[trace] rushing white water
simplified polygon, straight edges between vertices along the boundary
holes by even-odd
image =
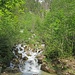
[[[20,67],[20,69],[23,74],[24,75],[29,75],[38,74],[36,75],[40,74],[40,68],[42,66],[38,64],[38,61],[36,57],[37,53],[30,52],[31,56],[27,56],[28,58],[28,59],[24,64],[24,66]]]
[[[41,49],[35,49],[34,51],[29,47],[27,45],[23,45],[20,44],[16,45],[15,49],[13,51],[14,54],[17,59],[19,59],[19,65],[18,63],[19,68],[22,73],[22,75],[40,75],[41,73],[41,69],[40,71],[41,66],[42,65],[38,63],[38,59],[36,57],[42,53],[43,52],[39,50]],[[10,63],[10,67],[12,67],[13,68],[15,64]],[[25,61],[23,60],[25,57]],[[28,47],[28,49],[25,48]],[[21,55],[20,57],[18,56]]]
[[[25,63],[23,71],[21,68],[21,73],[22,71],[23,75],[25,74],[26,75],[30,75],[37,74],[38,75],[40,72],[40,66],[42,65],[38,65],[38,60],[35,58],[36,54],[37,53],[32,53],[32,55],[28,57],[28,59]]]

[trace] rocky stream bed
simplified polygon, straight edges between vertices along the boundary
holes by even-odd
[[[50,73],[43,71],[42,70],[42,75],[75,75],[75,60],[72,56],[71,58],[59,59],[60,60],[53,62],[55,63],[49,64],[53,66],[52,67],[55,67],[55,69],[53,68],[54,69],[51,68],[51,70],[55,70],[56,71],[53,73],[51,73],[52,71]],[[5,73],[1,73],[1,75],[21,75],[21,73],[19,72],[13,73],[9,72],[11,73],[7,72],[3,72]]]
[[[8,67],[3,71],[4,72],[0,74],[3,75],[22,75],[19,69],[18,64],[21,65],[25,66],[26,65],[22,65],[28,60],[28,57],[31,57],[34,53],[38,53],[37,54],[35,58],[37,59],[37,64],[40,65],[41,63],[41,68],[40,69],[42,73],[40,74],[43,75],[75,75],[75,58],[74,57],[64,58],[58,58],[50,61],[46,61],[45,58],[46,58],[44,54],[40,52],[43,52],[45,48],[45,44],[40,44],[39,42],[35,44],[19,44],[14,46],[13,48],[13,52],[15,56],[15,58],[13,58],[11,62],[13,62],[11,63],[15,65],[13,67],[12,65],[10,66],[14,68],[10,69],[12,68]],[[22,62],[19,61],[20,59],[21,61]],[[29,62],[30,64],[32,63],[30,62]],[[21,54],[24,53],[23,55]]]

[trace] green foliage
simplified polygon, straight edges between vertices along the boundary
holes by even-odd
[[[52,4],[49,5],[50,11],[46,11],[43,6],[39,2],[35,2],[35,0],[18,0],[9,1],[11,0],[0,0],[0,63],[4,63],[2,64],[7,65],[9,63],[13,56],[12,52],[12,48],[15,43],[21,43],[21,42],[26,40],[26,42],[33,43],[35,44],[36,41],[43,43],[45,43],[46,47],[44,52],[47,57],[47,58],[51,58],[51,59],[60,57],[64,56],[65,57],[73,55],[75,55],[75,11],[75,1],[73,0],[62,0],[64,1],[56,0],[52,0],[52,2],[48,2],[50,1],[48,0],[45,1]],[[33,38],[31,37],[33,33],[34,34],[37,35]],[[30,40],[28,39],[29,37],[30,39]]]
[[[17,27],[19,26],[18,23],[19,22],[18,17],[17,15],[22,14],[21,13],[21,12],[18,11],[22,8],[19,8],[22,6],[23,2],[22,0],[16,1],[17,0],[13,1],[5,0],[0,0],[0,64],[3,64],[2,67],[7,67],[5,66],[9,65],[9,63],[13,56],[12,51],[12,47],[14,44],[14,43],[18,41],[18,34],[20,33],[19,30],[21,30]],[[15,11],[16,9],[17,11],[18,12]],[[15,13],[16,14],[17,14],[16,16]],[[16,12],[13,12],[14,11]]]
[[[12,52],[12,48],[15,43],[21,43],[22,41],[26,42],[25,41],[30,43],[34,43],[38,40],[39,36],[38,38],[36,33],[35,32],[36,36],[33,40],[31,37],[33,33],[34,35],[35,29],[35,25],[38,17],[38,19],[41,18],[37,16],[39,15],[36,15],[31,12],[24,12],[25,6],[25,2],[22,0],[16,1],[18,0],[12,1],[7,0],[5,1],[6,0],[1,0],[0,9],[1,7],[0,12],[0,64],[3,64],[3,68],[5,68],[8,64],[9,66],[9,63],[13,56]],[[31,38],[31,40],[27,39],[30,38]]]
[[[42,35],[46,45],[46,50],[45,52],[48,58],[50,57],[51,58],[53,57],[54,58],[58,56],[58,57],[65,56],[65,57],[68,56],[72,56],[70,55],[75,54],[74,51],[75,50],[74,46],[75,38],[74,40],[75,34],[75,27],[74,23],[75,25],[74,21],[75,19],[74,14],[75,16],[74,9],[75,11],[74,6],[75,2],[72,0],[73,1],[68,0],[70,1],[62,0],[64,1],[57,0],[59,1],[53,0],[52,0],[51,9],[50,11],[45,18],[44,25],[43,23],[42,31],[44,34]]]
[[[60,57],[61,52],[58,50],[51,50],[49,53],[48,58],[49,60],[49,58],[53,60],[54,59],[56,59]]]

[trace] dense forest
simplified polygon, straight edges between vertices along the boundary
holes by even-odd
[[[24,42],[33,43],[35,44],[36,41],[40,41],[38,42],[43,43],[46,45],[45,49],[44,54],[47,58],[46,59],[48,60],[56,58],[64,58],[72,56],[75,56],[75,0],[46,0],[40,3],[39,0],[0,0],[0,65],[4,68],[9,65],[9,63],[13,56],[12,49],[12,48],[16,43],[20,43]],[[31,40],[27,39],[29,38],[33,35],[31,34],[36,34],[36,36],[33,41],[31,38]]]

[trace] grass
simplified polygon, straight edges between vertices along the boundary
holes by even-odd
[[[42,71],[42,75],[55,75],[57,74],[52,74]]]

